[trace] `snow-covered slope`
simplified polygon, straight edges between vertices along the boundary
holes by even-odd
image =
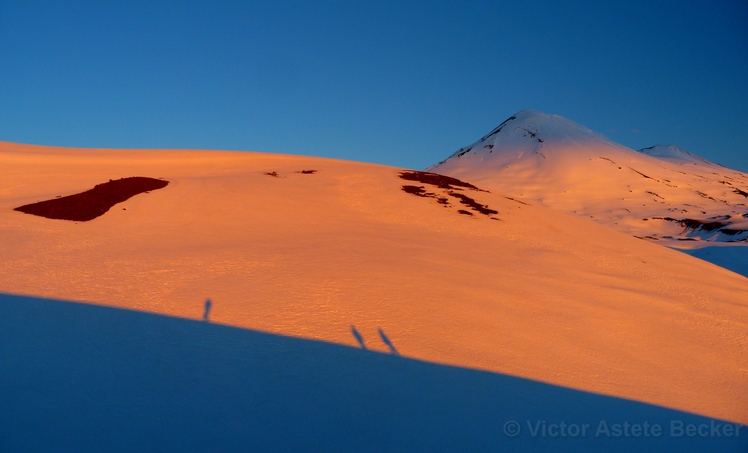
[[[282,335],[356,346],[437,363],[500,373],[743,423],[748,422],[748,280],[727,270],[570,215],[432,175],[361,163],[274,154],[189,151],[63,149],[0,143],[0,292],[75,300],[178,317],[198,319]],[[19,206],[82,192],[104,182],[132,176],[168,179],[168,187],[134,196],[87,223],[49,219],[12,210]],[[628,154],[611,144],[617,160]]]
[[[742,453],[748,450],[747,428],[725,422],[644,403],[574,390],[496,373],[437,364],[325,342],[308,340],[209,323],[87,304],[0,294],[0,449],[4,452],[154,452],[340,451],[355,452],[410,451],[605,452],[657,451]],[[721,437],[676,435],[690,426],[711,434],[714,425]],[[622,430],[623,422],[628,422],[627,435]],[[563,437],[558,424],[565,422]]]
[[[613,142],[580,125],[562,117],[534,111],[521,111],[507,120],[487,135],[471,145],[461,149],[427,170],[463,179],[488,189],[513,195],[522,200],[588,218],[634,236],[659,241],[675,247],[694,247],[697,241],[744,243],[748,240],[748,175],[715,164],[671,145],[648,148],[638,152]]]

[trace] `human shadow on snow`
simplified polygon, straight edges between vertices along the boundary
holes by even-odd
[[[359,344],[362,350],[367,350],[362,334],[358,331],[354,325],[351,325],[351,330],[354,337]]]
[[[256,451],[261,450],[366,451],[404,450],[431,451],[748,451],[748,428],[743,426],[740,437],[672,436],[671,422],[695,425],[726,422],[643,403],[580,391],[501,374],[437,364],[330,343],[294,338],[203,322],[85,304],[0,294],[0,451]],[[612,430],[613,424],[659,424],[664,429],[658,437],[636,437],[597,432],[602,421]],[[585,435],[569,436],[571,424],[591,424]],[[566,424],[566,437],[552,428]]]
[[[381,328],[379,328],[378,331],[380,336],[382,340],[385,344],[390,349],[390,353],[394,355],[400,355],[399,353],[395,347],[387,336]]]

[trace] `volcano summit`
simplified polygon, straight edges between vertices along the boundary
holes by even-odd
[[[634,236],[678,247],[693,247],[700,242],[743,243],[748,242],[748,175],[716,164],[672,145],[651,147],[638,151],[622,146],[583,126],[560,116],[525,109],[512,116],[488,134],[469,146],[463,148],[427,170],[461,179],[483,187],[564,212],[582,216]]]

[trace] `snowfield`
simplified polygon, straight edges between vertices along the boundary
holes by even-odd
[[[540,129],[533,145],[521,145],[524,157],[493,160],[469,151],[431,170],[460,180],[384,166],[328,159],[250,152],[67,149],[0,142],[0,294],[1,401],[0,445],[43,450],[56,445],[92,451],[143,449],[145,437],[159,440],[154,449],[198,450],[268,448],[343,450],[497,448],[560,451],[646,448],[740,451],[748,445],[748,436],[668,436],[672,419],[692,424],[748,424],[748,277],[631,235],[644,235],[672,245],[691,235],[675,222],[654,219],[673,205],[700,203],[673,216],[703,220],[718,212],[731,215],[709,239],[724,240],[729,229],[740,227],[740,196],[731,190],[748,188],[747,176],[708,164],[673,164],[611,144],[607,160],[577,135],[562,140],[581,149],[572,157],[540,147],[553,136]],[[99,184],[137,176],[169,181],[165,187],[132,196],[90,221],[58,220],[15,211],[17,207],[85,192]],[[573,440],[531,434],[526,420],[578,423],[658,423],[667,428],[659,438],[578,436]],[[594,188],[605,180],[611,188],[631,184],[632,196],[645,205],[634,220],[607,205],[613,192]],[[486,170],[504,170],[507,187],[533,174],[545,175],[535,186],[523,186],[520,193],[505,191]],[[587,162],[579,174],[553,170],[557,159]],[[518,436],[507,435],[503,426],[514,419],[523,427]],[[593,203],[580,205],[581,194],[597,194]],[[452,161],[474,162],[474,166],[452,166]],[[703,190],[716,201],[695,194]]]

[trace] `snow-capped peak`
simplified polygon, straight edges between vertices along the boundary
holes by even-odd
[[[449,175],[460,174],[476,182],[493,179],[497,174],[509,171],[521,180],[530,181],[541,179],[559,186],[564,185],[566,180],[584,177],[587,173],[588,161],[604,158],[622,163],[634,159],[649,159],[636,151],[626,148],[583,126],[561,116],[530,110],[523,110],[512,116],[476,142],[455,152],[445,160],[426,170]]]
[[[579,124],[559,115],[551,114],[533,110],[522,110],[505,121],[486,136],[480,140],[485,140],[494,135],[502,134],[504,136],[518,135],[543,140],[569,138],[589,138],[607,140],[605,137]]]
[[[656,145],[651,147],[640,149],[639,152],[654,157],[678,163],[692,163],[711,164],[713,163],[699,156],[682,149],[672,143],[668,145]]]
[[[493,154],[494,148],[519,147],[527,148],[534,152],[550,143],[558,144],[563,143],[569,144],[595,142],[613,143],[602,135],[559,115],[549,114],[532,110],[522,110],[509,118],[479,140],[471,145],[457,151],[450,156],[460,158],[468,153],[477,154]]]
[[[635,236],[668,242],[701,240],[744,243],[748,241],[748,209],[745,204],[748,191],[748,175],[719,166],[673,145],[652,147],[637,151],[618,144],[583,126],[560,116],[525,109],[512,116],[472,145],[462,148],[428,170],[555,209],[589,218]]]

